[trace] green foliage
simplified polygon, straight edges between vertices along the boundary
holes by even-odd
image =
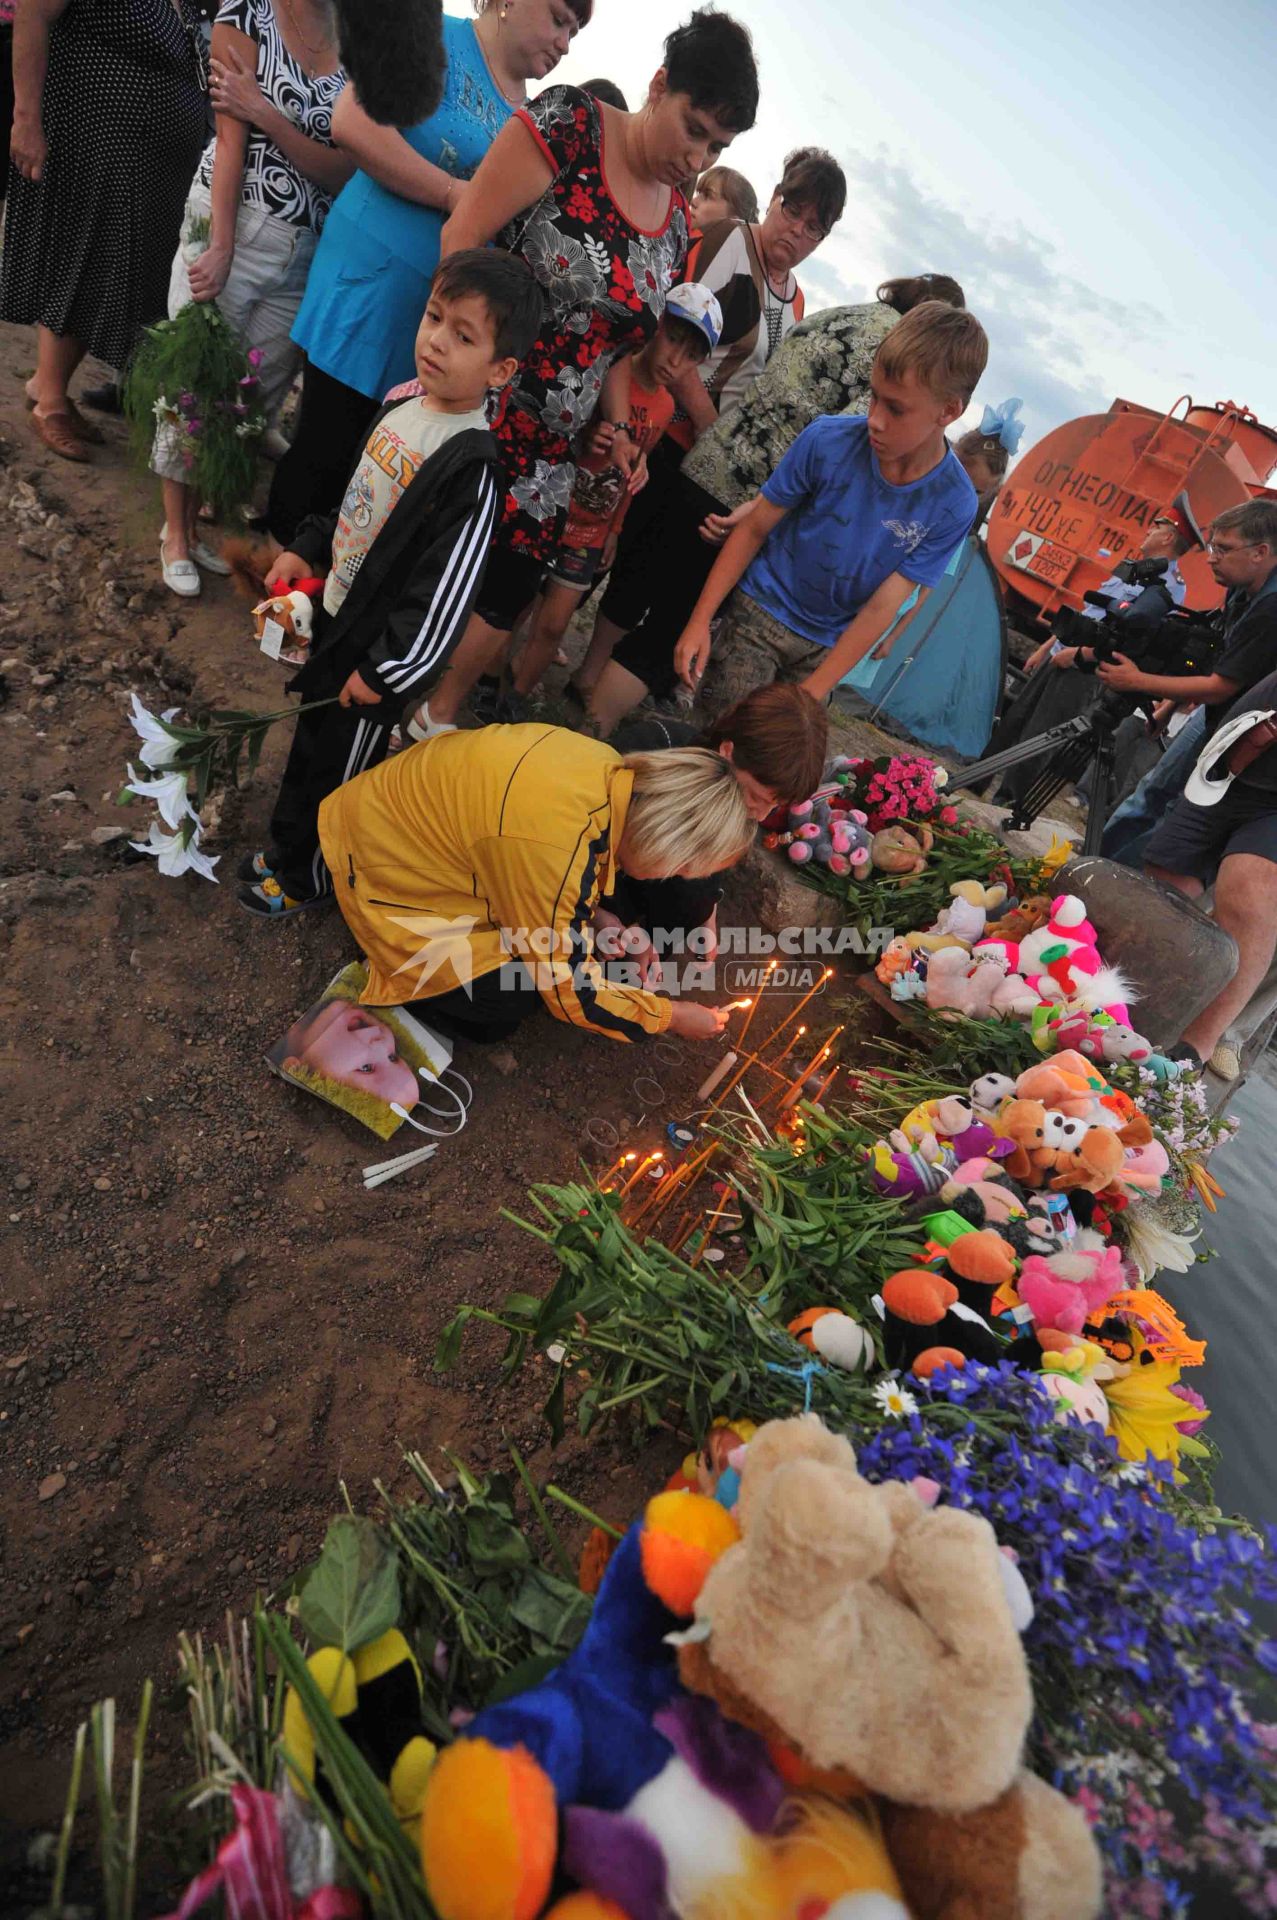
[[[573,1649],[589,1618],[590,1602],[572,1579],[542,1566],[516,1517],[513,1486],[504,1475],[477,1476],[455,1459],[456,1491],[446,1491],[418,1453],[408,1453],[405,1460],[426,1498],[397,1502],[380,1485],[386,1531],[397,1553],[403,1597],[403,1625],[416,1643],[420,1655],[427,1719],[434,1738],[449,1738],[449,1712],[458,1705],[477,1710],[517,1671],[534,1661],[554,1666]],[[537,1497],[536,1508],[558,1564],[571,1567]]]
[[[133,451],[141,464],[149,466],[157,429],[169,429],[180,445],[187,480],[219,520],[226,520],[251,497],[255,480],[259,440],[266,423],[257,394],[256,377],[236,333],[214,302],[190,302],[173,318],[146,330],[129,366],[124,389],[124,407],[131,426]]]
[[[934,844],[924,871],[916,875],[894,876],[872,870],[866,879],[836,875],[814,861],[790,870],[803,883],[832,897],[842,907],[845,920],[866,939],[871,929],[887,927],[899,933],[930,927],[950,901],[950,885],[957,880],[974,879],[990,885],[1000,879],[1021,895],[1041,889],[1042,880],[1041,862],[1012,860],[1004,843],[988,831],[971,826],[964,828],[933,827]]]
[[[619,1219],[615,1197],[581,1185],[536,1187],[531,1195],[547,1225],[517,1222],[555,1251],[560,1272],[544,1299],[513,1294],[499,1311],[463,1307],[442,1337],[436,1364],[451,1365],[471,1321],[501,1326],[508,1336],[505,1366],[516,1369],[529,1353],[562,1346],[563,1358],[545,1412],[555,1432],[562,1432],[568,1381],[584,1380],[575,1411],[582,1434],[623,1407],[652,1427],[672,1421],[698,1441],[718,1414],[743,1414],[760,1421],[792,1415],[810,1406],[844,1431],[880,1425],[881,1414],[864,1377],[821,1364],[776,1322],[808,1304],[843,1305],[872,1330],[866,1296],[918,1246],[918,1234],[899,1226],[900,1208],[857,1191],[849,1167],[820,1176],[794,1170],[793,1183],[756,1149],[747,1150],[751,1165],[737,1180],[752,1220],[749,1259],[743,1273],[695,1267],[654,1240],[639,1242]],[[821,1139],[850,1145],[855,1129],[808,1109],[808,1125]],[[922,1417],[949,1427],[966,1426],[970,1412],[937,1399],[926,1404]],[[760,1211],[751,1196],[755,1188],[769,1203]]]
[[[349,1514],[334,1521],[328,1529],[321,1555],[302,1588],[299,1598],[299,1618],[306,1632],[316,1645],[335,1646],[347,1654],[377,1639],[398,1623],[401,1607],[397,1559],[384,1533],[370,1520]]]
[[[1027,1026],[1016,1020],[958,1018],[945,1017],[918,1004],[910,1009],[917,1021],[928,1066],[947,1079],[949,1087],[966,1085],[987,1073],[998,1072],[1014,1078],[1043,1059]]]

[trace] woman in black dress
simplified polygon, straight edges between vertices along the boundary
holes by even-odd
[[[87,351],[117,368],[125,366],[141,326],[163,317],[184,199],[206,135],[205,74],[199,10],[193,0],[24,0],[15,20],[13,160],[0,291],[0,319],[38,326],[37,369],[27,391],[37,437],[63,458],[82,461],[101,433],[79,413],[67,392],[69,380]]]

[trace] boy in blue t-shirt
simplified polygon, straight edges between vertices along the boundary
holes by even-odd
[[[916,586],[920,600],[939,582],[957,542],[969,531],[977,511],[976,492],[945,440],[945,430],[963,413],[986,363],[989,343],[974,315],[938,302],[923,302],[897,323],[874,356],[869,415],[820,417],[799,436],[730,534],[675,651],[675,669],[707,709],[715,711],[774,679],[797,681],[815,698],[826,700],[850,668],[883,636]],[[711,640],[711,622],[727,600],[717,639]]]

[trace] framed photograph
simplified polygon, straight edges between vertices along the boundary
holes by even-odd
[[[340,970],[319,998],[266,1053],[267,1064],[283,1079],[312,1093],[359,1121],[380,1139],[389,1140],[420,1101],[423,1086],[438,1078],[452,1062],[452,1044],[401,1007],[369,1007],[359,1004],[368,979],[367,965],[357,961]]]

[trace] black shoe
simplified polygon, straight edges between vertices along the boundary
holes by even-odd
[[[497,719],[497,709],[501,695],[501,682],[496,676],[484,675],[479,678],[470,692],[468,704],[477,721],[482,725],[492,724]]]
[[[1200,1054],[1191,1044],[1182,1041],[1168,1050],[1166,1057],[1171,1060],[1184,1063],[1189,1071],[1200,1074],[1204,1071],[1205,1064]]]
[[[122,414],[123,408],[121,389],[118,382],[112,380],[95,387],[83,390],[79,397],[82,402],[97,411],[117,416]]]
[[[493,717],[495,722],[502,724],[521,724],[531,720],[533,712],[532,701],[511,687],[498,695],[495,705]]]

